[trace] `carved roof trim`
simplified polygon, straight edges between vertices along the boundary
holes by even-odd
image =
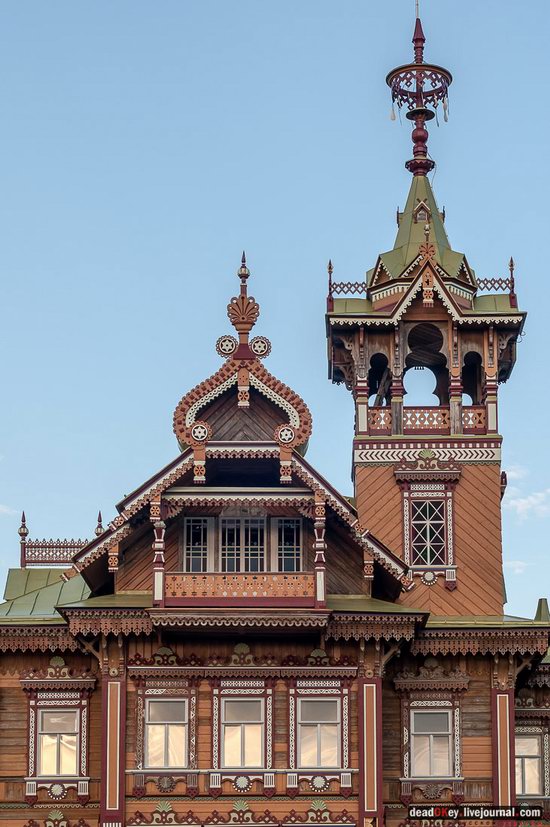
[[[311,413],[303,399],[292,389],[272,375],[250,351],[250,358],[246,359],[231,358],[217,371],[184,395],[178,404],[174,413],[174,432],[180,444],[186,447],[189,443],[188,429],[195,421],[200,410],[238,383],[239,370],[244,369],[248,372],[250,385],[285,413],[295,432],[295,445],[304,445],[311,435],[312,425]]]

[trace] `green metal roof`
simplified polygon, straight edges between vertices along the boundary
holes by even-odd
[[[56,606],[86,598],[91,591],[81,576],[77,575],[67,580],[62,579],[63,569],[9,569],[4,596],[5,602],[0,605],[0,624],[11,623],[24,620],[61,622],[60,616],[56,610]]]
[[[139,592],[121,592],[113,594],[108,594],[89,598],[84,595],[82,599],[71,602],[67,602],[62,606],[59,607],[62,612],[66,609],[94,609],[143,608],[151,608],[153,604],[152,599],[152,592]]]
[[[414,210],[423,202],[430,211],[430,243],[434,244],[436,260],[451,277],[456,277],[464,261],[464,254],[452,250],[446,232],[442,216],[438,208],[429,180],[427,176],[414,176],[412,181],[404,211],[399,216],[399,227],[393,249],[380,255],[380,259],[392,278],[398,278],[418,256],[420,245],[425,242],[425,221],[414,221]],[[367,280],[370,285],[374,270],[367,273]]]
[[[425,611],[404,606],[390,602],[368,597],[360,594],[356,595],[350,594],[328,594],[326,600],[328,609],[332,611],[359,613],[415,615],[419,617],[429,614]]]
[[[481,615],[447,616],[438,616],[430,615],[426,628],[428,629],[445,628],[482,628],[486,629],[499,628],[548,628],[550,623],[532,619],[506,615],[485,616]]]

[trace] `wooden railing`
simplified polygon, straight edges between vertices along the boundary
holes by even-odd
[[[435,406],[433,407],[403,407],[403,434],[415,434],[419,433],[441,435],[450,435],[450,406]],[[464,434],[483,434],[487,433],[486,408],[482,405],[464,406],[462,410],[462,430]],[[392,431],[392,412],[390,406],[384,407],[372,407],[368,409],[368,433],[374,436],[390,435]]]
[[[47,540],[27,540],[21,543],[21,563],[22,567],[43,566],[58,566],[68,567],[72,565],[72,558],[79,551],[90,541],[86,540]]]
[[[314,572],[284,573],[273,572],[263,573],[206,573],[196,574],[176,572],[168,572],[165,576],[165,606],[184,606],[236,607],[313,607],[315,603],[315,576]]]
[[[478,405],[472,406],[463,407],[462,414],[463,432],[466,434],[483,434],[487,433],[486,409],[484,405]]]
[[[435,407],[403,407],[403,434],[423,432],[421,433],[440,434],[450,434],[450,408],[447,406],[439,406]]]

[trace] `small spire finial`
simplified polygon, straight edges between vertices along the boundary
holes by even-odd
[[[238,270],[237,274],[240,279],[241,283],[241,295],[246,295],[246,282],[250,275],[250,272],[247,266],[246,261],[246,255],[243,249],[241,260],[241,265]]]
[[[406,117],[414,123],[412,134],[413,148],[413,158],[406,163],[406,168],[414,175],[424,176],[434,168],[435,164],[428,154],[428,131],[426,127],[427,122],[435,117],[435,111],[440,104],[442,105],[444,120],[448,120],[448,89],[452,81],[452,75],[443,67],[424,64],[424,52],[425,38],[420,17],[418,1],[415,6],[416,16],[412,41],[414,50],[412,63],[393,69],[385,79],[391,90],[392,98],[392,120],[395,103],[400,109],[404,106],[408,109]]]
[[[18,528],[18,533],[21,538],[22,543],[23,541],[24,543],[29,532],[26,523],[26,519],[25,512],[23,509],[21,517],[21,524],[19,530]]]
[[[99,536],[103,533],[104,529],[102,523],[102,515],[101,510],[99,510],[97,520],[97,525],[95,529],[95,536]]]
[[[239,346],[245,346],[244,351],[237,351],[237,353],[249,353],[248,346],[248,336],[259,315],[259,305],[252,296],[249,297],[247,291],[247,280],[250,276],[250,272],[247,266],[245,252],[243,251],[241,259],[241,265],[237,271],[237,275],[240,279],[240,293],[238,297],[233,297],[228,306],[228,315],[231,322],[236,329],[239,335]]]

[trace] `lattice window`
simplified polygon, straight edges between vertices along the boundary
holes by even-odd
[[[184,523],[184,532],[183,571],[191,573],[202,573],[211,570],[212,562],[213,519],[204,517],[187,517]]]
[[[275,527],[274,543],[276,544],[277,555],[276,570],[283,572],[298,572],[302,570],[302,527],[300,519],[286,518],[280,518],[272,521]]]
[[[446,565],[446,509],[445,500],[425,499],[411,499],[411,517],[410,521],[411,537],[412,565],[432,566],[437,565]]]
[[[220,559],[222,572],[265,572],[265,518],[236,517],[235,518],[222,518],[220,528]]]

